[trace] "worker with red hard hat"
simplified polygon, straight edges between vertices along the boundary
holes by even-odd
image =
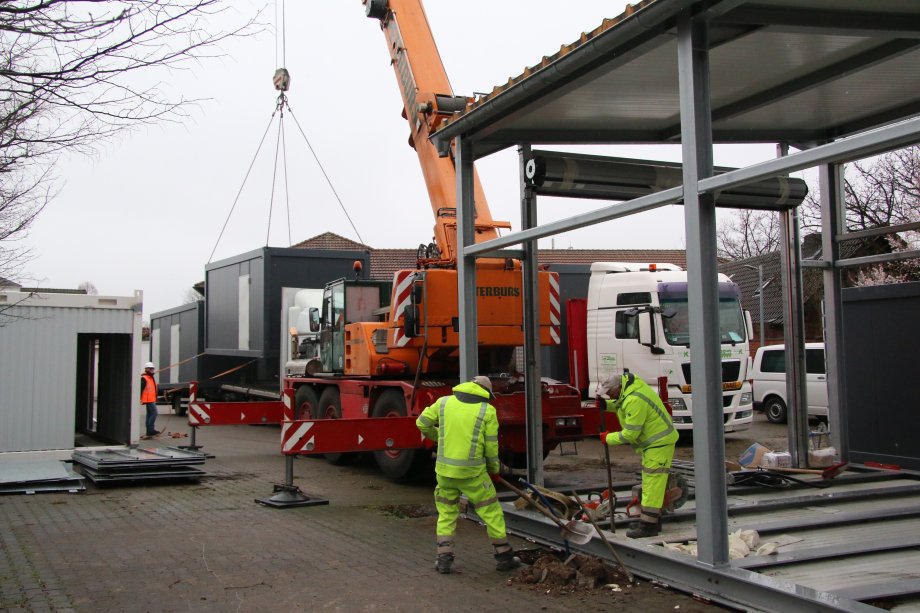
[[[498,454],[498,422],[495,408],[489,402],[492,398],[492,384],[487,376],[476,376],[471,381],[462,383],[453,388],[453,395],[443,397],[424,410],[417,419],[416,425],[425,437],[437,442],[435,503],[438,513],[436,532],[437,542],[436,570],[443,574],[450,573],[454,557],[454,536],[460,512],[460,498],[463,494],[485,525],[493,546],[496,570],[503,571],[519,567],[520,563],[507,539],[505,521],[493,482],[499,476],[500,466]]]
[[[674,427],[670,416],[656,392],[639,377],[626,370],[616,374],[598,389],[603,409],[616,413],[622,430],[611,432],[600,432],[600,440],[606,445],[630,444],[641,456],[642,472],[641,518],[628,529],[626,537],[639,538],[659,535],[660,529],[660,519],[668,480],[668,476],[679,434]]]

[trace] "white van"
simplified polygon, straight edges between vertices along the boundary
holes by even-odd
[[[758,348],[755,354],[751,376],[755,409],[763,411],[771,423],[785,423],[787,418],[785,345],[771,345]],[[824,343],[806,343],[806,388],[809,418],[820,417],[826,419],[828,412],[828,398]]]

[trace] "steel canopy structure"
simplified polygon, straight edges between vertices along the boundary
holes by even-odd
[[[845,240],[842,163],[920,142],[920,5],[911,0],[879,0],[869,3],[853,0],[644,0],[473,102],[431,137],[442,155],[453,155],[457,167],[460,319],[461,323],[461,377],[476,375],[476,306],[474,298],[475,259],[520,244],[525,276],[525,375],[528,382],[530,423],[539,424],[539,356],[535,326],[536,239],[681,201],[684,205],[691,318],[692,371],[695,405],[705,409],[694,417],[697,566],[718,573],[729,567],[724,443],[722,428],[718,319],[709,305],[717,302],[715,192],[819,166],[824,244],[820,260],[809,264],[823,268],[830,419],[836,426],[832,441],[846,459],[847,412],[842,382],[843,360],[839,350],[841,269],[861,262],[840,260],[838,243]],[[634,143],[681,143],[683,184],[543,225],[537,223],[537,190],[524,179],[533,144],[630,144]],[[787,355],[791,450],[795,464],[804,464],[807,448],[807,415],[804,409],[804,352],[800,242],[796,208],[780,210]],[[472,194],[472,161],[513,145],[521,151],[521,231],[475,246]],[[774,142],[785,155],[790,145],[802,151],[772,161],[714,175],[712,144]],[[868,610],[864,604],[846,598],[819,594],[802,602],[801,610]],[[752,594],[745,602],[769,610],[775,603],[770,591],[783,588],[753,574],[747,581]],[[529,480],[542,482],[542,451],[536,431],[530,437]],[[686,576],[664,559],[659,567],[664,576]],[[920,257],[915,250],[896,257]]]
[[[920,114],[920,91],[916,88],[920,51],[920,6],[910,0],[864,2],[857,0],[762,0],[756,3],[739,0],[645,0],[605,23],[474,102],[433,137],[443,152],[451,139],[461,134],[472,142],[474,158],[520,143],[659,143],[680,141],[681,123],[676,26],[681,14],[707,23],[712,135],[714,142],[762,142],[821,143]]]

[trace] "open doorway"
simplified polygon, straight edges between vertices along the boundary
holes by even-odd
[[[130,430],[132,410],[131,384],[132,370],[131,334],[113,334],[79,333],[77,344],[77,362],[74,447],[104,444],[126,444],[130,442]]]

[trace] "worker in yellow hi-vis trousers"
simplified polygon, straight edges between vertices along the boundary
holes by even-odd
[[[443,397],[423,411],[416,421],[417,426],[426,438],[437,441],[435,504],[439,514],[437,524],[437,571],[444,574],[450,573],[454,557],[453,540],[459,515],[460,495],[465,495],[481,520],[486,524],[487,532],[492,541],[497,571],[511,570],[521,564],[507,538],[504,517],[493,482],[499,476],[500,466],[498,455],[498,423],[495,409],[490,403],[492,388],[490,378],[476,375],[472,381],[459,384],[453,388],[453,395]]]
[[[660,519],[668,478],[668,473],[674,456],[675,446],[679,436],[673,425],[671,418],[656,392],[641,379],[628,371],[613,376],[600,390],[605,410],[615,412],[620,423],[621,430],[614,432],[600,432],[600,440],[606,445],[630,444],[641,455],[642,471],[642,492],[640,520],[628,529],[627,536],[631,538],[640,538],[659,535],[660,529]]]

